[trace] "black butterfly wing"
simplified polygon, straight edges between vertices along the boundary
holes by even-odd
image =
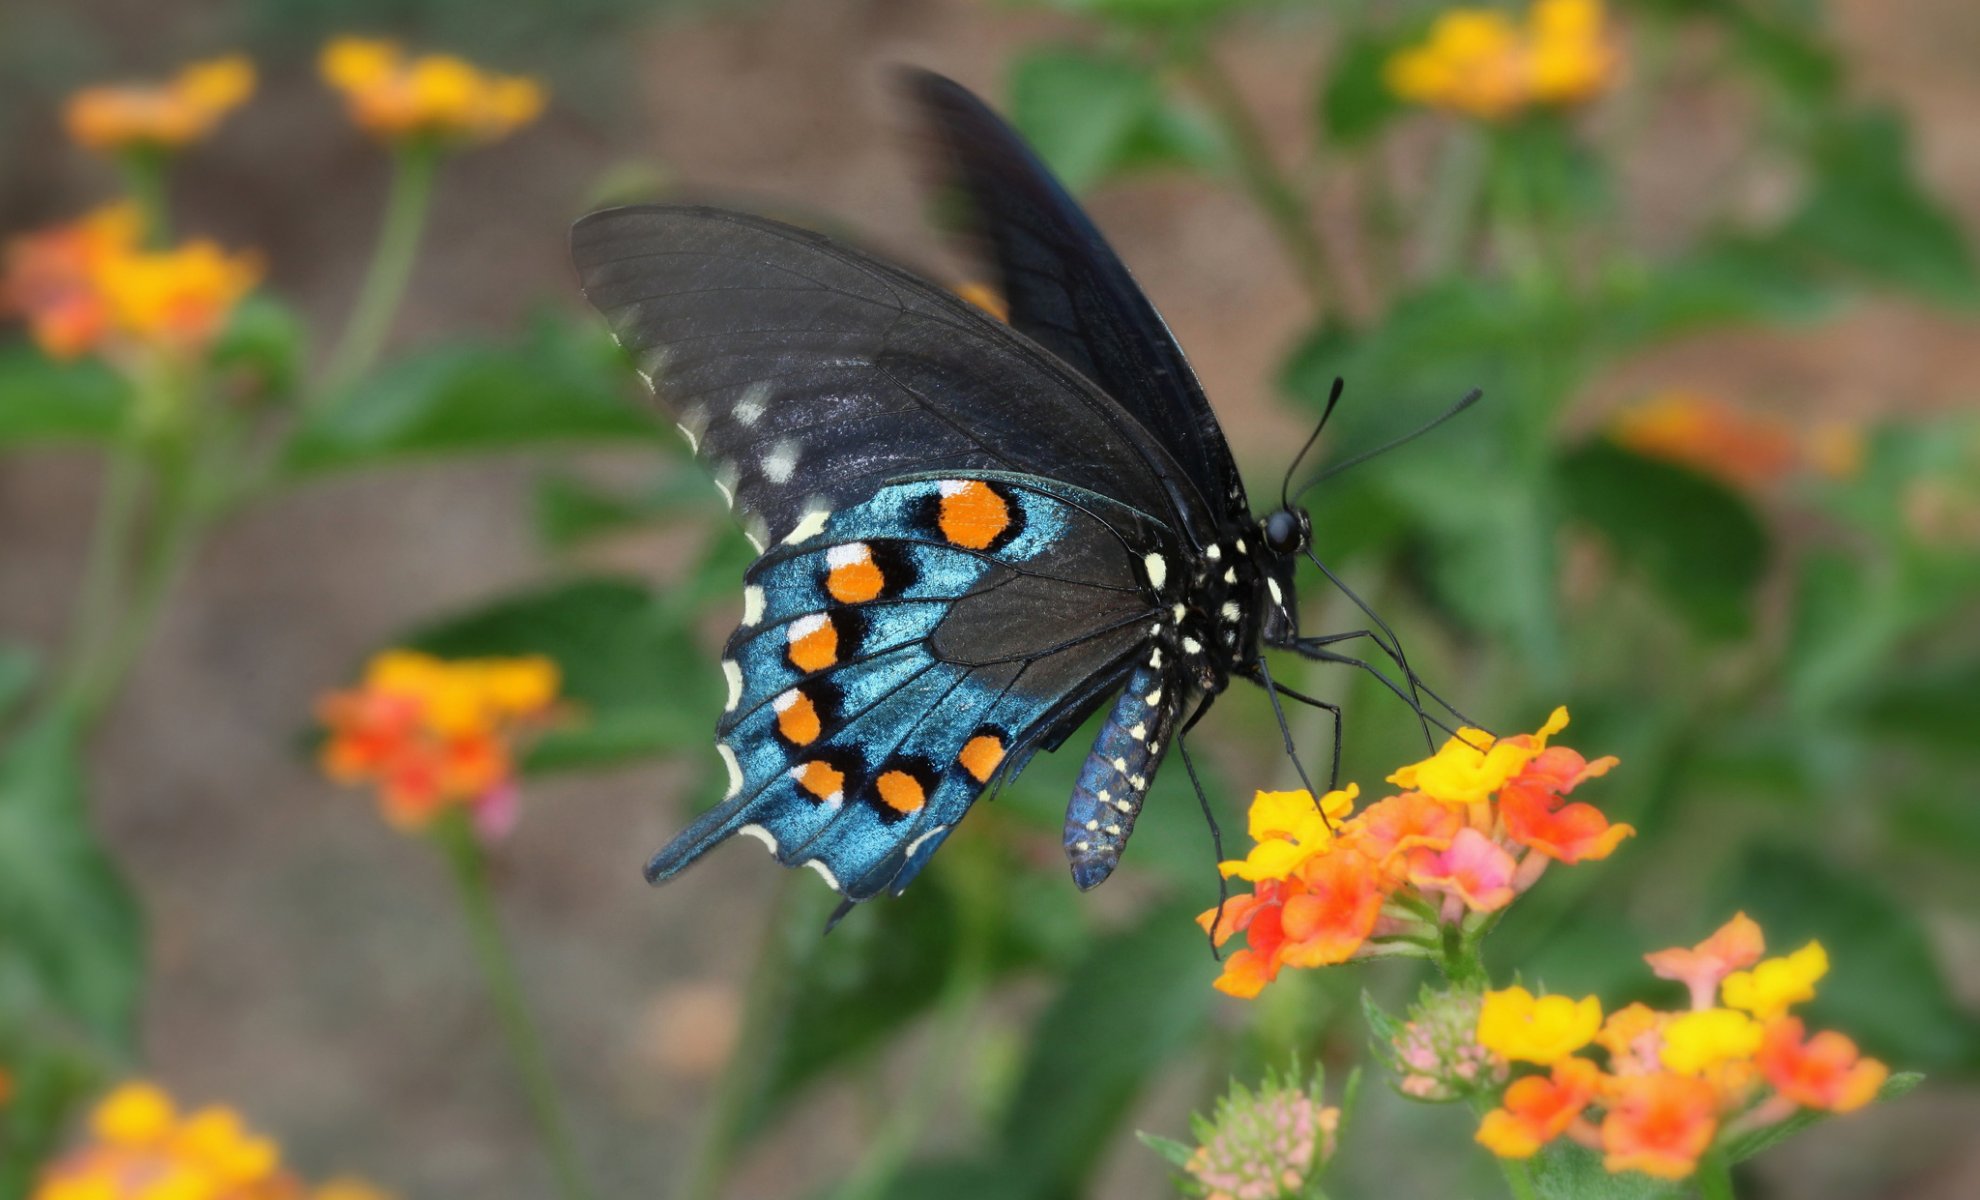
[[[964,221],[993,262],[1013,326],[1086,375],[1145,425],[1189,475],[1200,496],[1227,516],[1249,515],[1243,487],[1219,424],[1193,372],[1164,321],[1088,217],[1016,132],[971,92],[941,75],[909,70],[904,83],[935,143],[942,182],[964,199]]]
[[[584,217],[572,230],[572,252],[585,290],[709,467],[759,549],[815,528],[823,514],[870,495],[885,481],[906,474],[949,470],[1006,471],[1079,481],[1101,494],[1169,521],[1191,496],[1175,464],[1131,416],[1066,366],[951,294],[888,264],[792,226],[728,211],[696,207],[649,206],[609,210]]]
[[[654,207],[594,213],[573,229],[573,253],[586,289],[733,502],[763,554],[747,574],[745,619],[724,660],[732,698],[717,734],[732,782],[728,798],[654,858],[649,874],[664,879],[734,832],[763,837],[786,863],[811,863],[852,900],[905,885],[992,776],[1019,766],[1039,741],[1086,715],[1133,673],[1161,669],[1158,639],[1183,577],[1175,514],[1195,496],[1176,466],[1138,423],[1075,371],[938,287],[820,237],[766,220],[712,209]],[[1147,754],[1119,755],[1121,782],[1088,798],[1110,811],[1080,854],[1118,855],[1161,744]],[[1156,681],[1143,729],[1166,729],[1185,689]]]

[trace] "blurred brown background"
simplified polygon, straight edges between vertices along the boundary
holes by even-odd
[[[107,835],[150,908],[153,969],[145,1036],[155,1073],[189,1101],[232,1100],[314,1174],[356,1169],[409,1196],[531,1197],[549,1190],[438,868],[377,820],[367,799],[321,782],[297,749],[314,698],[398,629],[534,577],[541,561],[524,516],[531,464],[522,457],[350,475],[288,496],[222,532],[198,563],[101,740],[94,782]],[[838,215],[903,256],[939,264],[882,84],[888,63],[923,63],[997,97],[1011,48],[1081,27],[1052,15],[963,0],[795,0],[609,17],[629,30],[591,59],[583,41],[552,46],[553,115],[509,144],[465,157],[445,178],[432,240],[397,336],[507,327],[534,302],[575,305],[562,232],[607,180],[665,176],[705,189],[793,201]],[[589,1156],[609,1194],[665,1196],[697,1128],[776,877],[753,849],[723,849],[682,886],[650,892],[637,867],[677,824],[675,774],[643,768],[531,786],[523,827],[503,851],[503,903]],[[381,158],[340,120],[299,38],[264,61],[256,114],[197,152],[178,195],[187,226],[266,253],[273,287],[329,322],[354,290],[384,182]],[[1235,194],[1201,180],[1155,176],[1102,190],[1091,207],[1191,353],[1243,460],[1273,470],[1296,419],[1274,411],[1270,372],[1305,317],[1298,290],[1253,211]],[[1,229],[28,226],[95,202],[110,181],[58,135],[56,82],[157,72],[260,28],[227,3],[13,0],[1,20]],[[1864,415],[1972,397],[1980,347],[1971,325],[1887,301],[1810,332],[1704,336],[1630,365],[1591,398],[1598,405],[1660,386],[1703,386],[1809,411]],[[1914,120],[1924,178],[1980,236],[1979,7],[1966,0],[1841,0],[1829,6],[1864,90],[1896,101]],[[82,453],[0,458],[0,631],[50,647],[62,630],[95,495],[94,465]],[[1275,134],[1296,140],[1308,114],[1316,45],[1296,10],[1251,21],[1224,49]],[[1657,221],[1685,220],[1688,180],[1736,149],[1709,98],[1695,110],[1658,113],[1628,189]],[[750,1167],[739,1194],[795,1197],[851,1161],[851,1097],[828,1091]],[[1938,1146],[1980,1122],[1980,1107],[1873,1113],[1886,1138]],[[663,540],[632,537],[605,550],[613,564],[665,576],[674,550]],[[1980,1149],[1913,1194],[1922,1200],[1980,1196]],[[1109,1195],[1150,1195],[1161,1177],[1153,1158],[1123,1146]],[[294,5],[321,29],[363,32],[367,6]],[[1963,996],[1980,997],[1980,945],[1953,960]],[[1799,1149],[1795,1171],[1829,1170],[1819,1138]]]

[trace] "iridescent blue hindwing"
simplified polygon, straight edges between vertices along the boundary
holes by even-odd
[[[1146,564],[1172,536],[1153,518],[1071,485],[1022,476],[983,473],[965,478],[915,478],[887,484],[865,501],[837,512],[813,511],[747,572],[744,620],[723,653],[731,695],[718,727],[719,748],[730,772],[729,796],[655,857],[647,873],[656,880],[675,874],[714,845],[738,832],[757,837],[786,865],[810,865],[852,901],[905,887],[987,784],[1027,755],[1042,735],[1091,709],[1145,657],[1163,600]]]

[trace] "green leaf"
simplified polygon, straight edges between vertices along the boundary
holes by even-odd
[[[1745,498],[1720,482],[1675,465],[1637,455],[1605,439],[1594,439],[1564,454],[1558,464],[1570,519],[1586,522],[1598,530],[1624,564],[1640,572],[1702,637],[1729,638],[1743,635],[1751,627],[1754,596],[1770,556],[1769,536]]]
[[[1868,686],[1857,698],[1864,727],[1872,733],[1969,758],[1980,754],[1980,661],[1909,664]]]
[[[1385,81],[1387,60],[1406,42],[1403,35],[1378,33],[1364,29],[1352,33],[1336,52],[1326,75],[1319,102],[1321,129],[1331,141],[1342,148],[1366,145],[1406,108]]]
[[[1728,1161],[1735,1163],[1751,1158],[1829,1118],[1830,1114],[1818,1110],[1802,1109],[1784,1121],[1752,1131],[1731,1140],[1723,1151]],[[1875,1103],[1884,1103],[1897,1099],[1908,1093],[1924,1081],[1925,1075],[1917,1072],[1893,1073],[1880,1088]]]
[[[27,647],[0,642],[0,720],[4,720],[14,706],[24,698],[40,672],[39,657]]]
[[[1618,269],[1603,280],[1598,302],[1606,342],[1618,351],[1651,346],[1694,332],[1748,324],[1804,324],[1835,313],[1840,299],[1820,274],[1795,255],[1784,252],[1777,241],[1719,235],[1679,257],[1634,269]]]
[[[661,599],[636,580],[592,576],[521,593],[428,625],[407,635],[399,643],[447,657],[547,655],[562,671],[564,695],[576,711],[571,726],[549,732],[532,751],[526,766],[536,771],[585,767],[630,757],[709,745],[713,717],[720,709],[719,672],[694,639],[694,614]]]
[[[932,1196],[945,1200],[1047,1200],[1006,1162],[955,1159],[910,1164],[899,1171],[878,1191],[876,1200],[929,1200]],[[820,1200],[836,1200],[840,1193],[836,1187],[820,1193]]]
[[[130,398],[127,384],[104,364],[90,358],[66,364],[51,360],[27,344],[0,346],[0,448],[13,443],[112,441],[122,430]]]
[[[1169,102],[1154,71],[1129,59],[1062,47],[1033,50],[1012,65],[1009,80],[1012,119],[1069,190],[1080,192],[1111,175],[1135,169],[1175,165],[1212,166],[1221,159],[1218,140],[1203,122]]]
[[[1829,104],[1837,97],[1846,72],[1837,50],[1823,41],[1813,22],[1790,19],[1778,20],[1748,4],[1718,3],[1711,10],[1726,21],[1733,33],[1731,46],[1785,93],[1790,102],[1805,109]]]
[[[313,412],[286,447],[283,466],[293,474],[309,474],[412,457],[534,447],[557,441],[650,441],[660,437],[663,425],[647,406],[630,397],[623,357],[599,332],[541,320],[519,346],[466,344],[429,351],[390,365],[337,400]]]
[[[1143,1131],[1137,1130],[1135,1135],[1140,1142],[1155,1152],[1176,1169],[1184,1169],[1194,1153],[1194,1148],[1173,1139]]]
[[[539,538],[552,549],[569,549],[593,539],[630,531],[660,521],[677,519],[686,512],[704,512],[711,515],[720,510],[714,503],[715,491],[702,471],[693,468],[667,471],[657,480],[637,491],[615,490],[568,471],[548,474],[537,480],[532,513]]]
[[[1667,1200],[1689,1194],[1685,1187],[1635,1172],[1612,1174],[1603,1166],[1601,1155],[1563,1138],[1550,1143],[1528,1162],[1535,1190],[1542,1200]]]
[[[1101,941],[1071,974],[1035,1026],[1029,1059],[1002,1122],[1002,1144],[1013,1171],[1037,1182],[1050,1194],[1076,1194],[1112,1141],[1113,1134],[1151,1078],[1191,1044],[1207,1020],[1215,993],[1210,984],[1213,966],[1187,906],[1166,905],[1155,909],[1141,925]]]
[[[1818,131],[1810,150],[1814,175],[1808,195],[1781,233],[1785,243],[1851,269],[1869,279],[1918,292],[1925,296],[1965,307],[1980,305],[1980,275],[1956,219],[1925,191],[1913,174],[1906,128],[1895,112],[1874,111],[1837,118]]]
[[[1952,994],[1918,914],[1885,891],[1868,872],[1847,870],[1807,852],[1756,846],[1745,854],[1721,910],[1744,910],[1763,926],[1771,952],[1785,954],[1813,939],[1824,944],[1832,965],[1805,1013],[1811,1028],[1835,1029],[1856,1039],[1869,1052],[1899,1067],[1968,1068],[1980,1060],[1980,1022],[1963,1010]]]
[[[66,721],[51,719],[23,730],[0,756],[0,930],[0,1030],[36,1037],[58,1037],[72,1023],[110,1049],[127,1053],[133,1046],[136,1007],[142,975],[142,940],[139,914],[125,882],[100,845],[87,817],[77,736]]]

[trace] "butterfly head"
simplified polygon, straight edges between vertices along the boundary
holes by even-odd
[[[1262,535],[1267,549],[1280,557],[1294,557],[1304,552],[1311,543],[1312,528],[1310,515],[1304,507],[1287,506],[1270,513],[1262,523]]]

